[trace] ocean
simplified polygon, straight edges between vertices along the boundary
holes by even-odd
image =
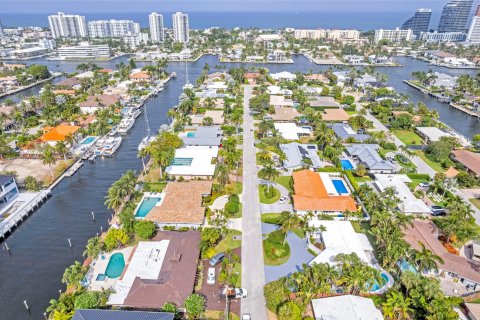
[[[394,28],[399,26],[414,13],[410,10],[406,11],[386,12],[334,12],[330,11],[326,12],[193,12],[189,13],[190,27],[194,29],[205,29],[211,27],[223,27],[229,29],[237,27],[248,28],[252,27],[277,29],[286,27],[299,28],[349,28],[367,31],[380,28]],[[25,14],[21,13],[11,14],[4,14],[0,13],[0,20],[4,27],[29,26],[35,26],[48,27],[48,14]],[[85,15],[87,21],[109,19],[130,19],[140,23],[142,27],[148,27],[148,12],[102,13],[87,13],[75,12],[76,14]],[[171,18],[172,12],[163,12],[166,27],[171,29],[172,23]],[[434,11],[430,28],[436,28],[438,17]]]

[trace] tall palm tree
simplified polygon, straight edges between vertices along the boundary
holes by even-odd
[[[223,187],[230,182],[229,175],[229,170],[227,166],[223,163],[222,162],[218,164],[216,169],[215,176],[221,186]]]
[[[69,149],[64,141],[58,141],[55,146],[55,151],[58,153],[63,155],[64,159],[65,165],[67,164],[67,156],[66,156],[69,151]]]
[[[267,190],[269,193],[270,189],[270,181],[272,181],[277,178],[280,174],[280,172],[274,168],[271,164],[267,164],[266,166],[259,170],[258,175],[261,178],[269,181],[267,185]]]
[[[90,238],[87,242],[86,248],[84,252],[82,253],[86,256],[94,258],[97,257],[100,252],[102,248],[103,243],[101,242],[99,237],[97,235],[96,237]]]
[[[300,227],[302,223],[302,219],[296,214],[292,212],[287,211],[283,211],[281,214],[279,221],[280,228],[284,235],[283,245],[285,245],[286,238],[289,233],[294,229]]]
[[[417,269],[421,272],[425,270],[438,270],[438,263],[443,264],[444,262],[442,258],[436,255],[431,251],[425,247],[424,243],[419,242],[421,249],[420,251],[416,251],[414,257],[417,264]]]
[[[55,156],[54,155],[54,151],[52,147],[51,146],[47,144],[43,149],[42,154],[42,163],[49,166],[51,172],[52,180],[54,177],[53,166],[56,162]]]
[[[413,311],[411,307],[412,303],[411,298],[405,298],[402,293],[396,291],[392,291],[387,298],[387,300],[382,304],[382,308],[384,312],[384,314],[388,319],[403,320],[411,318],[409,314]]]

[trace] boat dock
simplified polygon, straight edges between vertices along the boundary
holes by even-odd
[[[67,170],[64,174],[67,177],[71,177],[82,167],[84,163],[82,161],[78,161]]]
[[[51,188],[42,191],[34,198],[28,203],[22,207],[10,216],[8,220],[0,223],[0,241],[4,241],[16,228],[36,210],[43,204],[45,200],[51,196]]]
[[[453,108],[463,112],[469,115],[478,118],[476,119],[480,119],[480,112],[476,112],[472,110],[466,108],[458,104],[452,103],[448,104]]]

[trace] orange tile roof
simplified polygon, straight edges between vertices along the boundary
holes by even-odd
[[[75,95],[75,90],[61,89],[57,90],[53,90],[52,92],[57,95]]]
[[[40,140],[44,142],[51,141],[64,141],[67,135],[73,134],[78,131],[81,127],[77,126],[65,125],[63,124],[48,130],[50,128],[45,128],[43,129],[48,131],[40,137]]]
[[[453,178],[457,176],[459,172],[454,167],[450,167],[445,173],[445,176],[448,178]]]
[[[150,79],[151,77],[151,75],[147,72],[140,72],[132,74],[128,77],[131,79]]]
[[[294,205],[295,210],[306,211],[312,210],[313,211],[336,211],[340,212],[351,211],[357,211],[358,209],[353,198],[349,196],[330,196],[327,191],[321,179],[319,174],[310,170],[301,170],[293,173],[294,187],[295,195],[293,195]]]

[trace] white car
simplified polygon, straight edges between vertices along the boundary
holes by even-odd
[[[250,314],[243,314],[242,316],[242,320],[251,320],[251,318]]]
[[[247,290],[243,288],[235,288],[235,294],[236,298],[246,298],[248,294]]]
[[[210,285],[214,285],[216,280],[215,279],[215,268],[211,267],[209,269],[208,267],[207,278],[207,284]]]
[[[283,203],[287,201],[288,199],[288,198],[284,196],[285,197],[281,197],[279,200],[280,203]]]
[[[426,188],[430,186],[431,185],[427,182],[423,182],[419,183],[419,186],[423,188]]]

